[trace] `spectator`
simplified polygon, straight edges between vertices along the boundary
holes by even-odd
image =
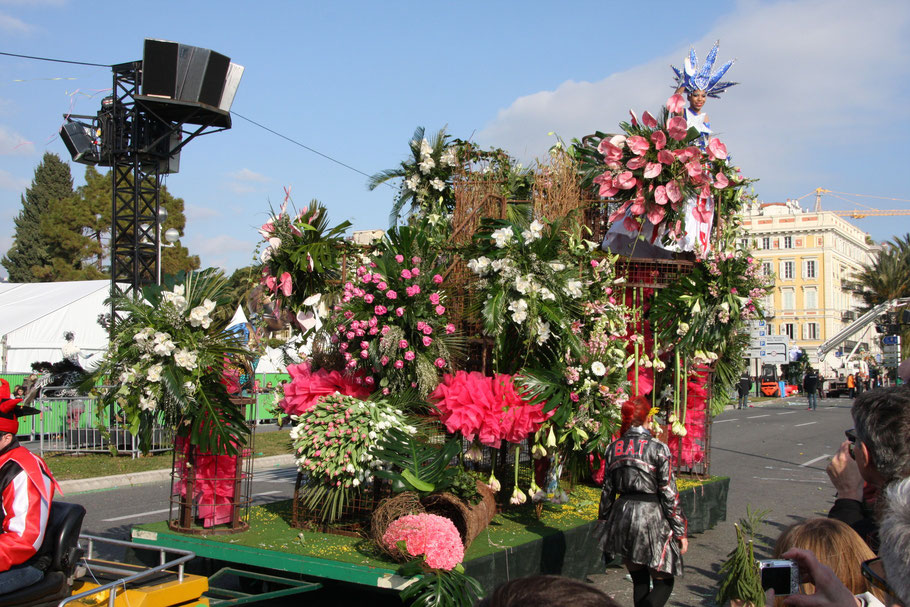
[[[828,516],[848,523],[876,552],[878,545],[878,526],[869,508],[864,502],[863,486],[865,482],[878,492],[890,484],[910,476],[910,443],[907,439],[910,434],[910,391],[902,387],[876,389],[864,393],[854,401],[851,411],[855,428],[855,444],[849,440],[845,441],[828,465],[826,470],[837,492],[837,498]]]
[[[880,600],[884,599],[882,592],[874,589],[862,575],[861,566],[863,562],[873,559],[875,555],[858,534],[846,524],[834,519],[815,518],[792,525],[783,532],[774,546],[773,557],[779,560],[784,553],[793,548],[799,548],[809,550],[816,555],[821,563],[831,568],[836,576],[854,595],[871,592]],[[815,587],[809,582],[800,584],[802,594],[814,594]],[[778,607],[782,604],[782,597],[775,602]]]
[[[737,388],[739,399],[738,404],[738,408],[741,409],[748,407],[748,400],[749,394],[752,388],[752,381],[747,371],[743,371],[738,382]]]
[[[910,478],[906,478],[901,481],[890,485],[886,493],[886,499],[882,523],[880,556],[891,593],[905,605],[910,605],[910,556]]]
[[[554,575],[537,575],[511,580],[500,585],[487,596],[474,603],[475,607],[618,607],[620,606],[606,594],[589,584],[581,581]]]
[[[855,377],[852,373],[847,375],[846,382],[846,386],[849,391],[849,396],[851,399],[855,398],[856,392],[856,384]]]
[[[24,387],[20,384],[21,385],[17,385],[14,391],[13,398],[24,399],[26,394]]]
[[[817,410],[817,395],[819,380],[818,373],[810,366],[808,368],[803,380],[803,388],[807,395],[808,403],[807,410]]]

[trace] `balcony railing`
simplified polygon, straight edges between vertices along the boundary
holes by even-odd
[[[857,318],[857,313],[851,309],[846,311],[842,312],[842,322],[851,322]]]

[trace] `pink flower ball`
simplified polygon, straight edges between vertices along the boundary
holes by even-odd
[[[432,293],[429,297],[431,304],[436,305],[440,304],[440,297],[439,293]]]
[[[432,278],[433,282],[436,284],[440,284],[443,282],[443,278],[440,274],[435,274]]]
[[[402,369],[404,366],[404,361],[403,361],[399,359],[394,362],[393,366],[397,369]]]
[[[396,316],[400,317],[403,316],[404,312],[404,308],[402,307],[397,307],[395,311]]]
[[[373,303],[375,297],[371,294],[365,294],[363,300],[368,304]]]
[[[404,259],[403,255],[399,255],[401,254],[395,256],[395,258],[396,262],[401,263],[403,263]]]
[[[437,358],[434,363],[437,367],[441,369],[445,367],[446,363],[445,359],[441,358]]]
[[[427,336],[422,337],[422,342],[424,347],[428,347],[432,344],[433,340],[433,339]]]
[[[404,356],[405,360],[410,361],[414,360],[415,356],[414,352],[410,350],[409,350],[405,352]]]
[[[387,311],[388,311],[386,307],[381,305],[378,305],[374,307],[374,312],[377,316],[381,316],[387,313]]]
[[[435,311],[437,315],[442,315],[445,313],[446,309],[443,305],[438,305],[435,307]]]
[[[402,349],[407,349],[408,347],[408,342],[403,339],[398,342],[398,347]]]
[[[397,292],[393,290],[389,289],[386,293],[386,297],[391,300],[397,299]]]
[[[401,271],[401,275],[402,279],[410,279],[412,278],[412,274],[410,270],[406,269],[405,269]]]
[[[454,333],[456,329],[454,324],[450,323],[448,323],[445,328],[445,330],[446,334],[450,334]]]

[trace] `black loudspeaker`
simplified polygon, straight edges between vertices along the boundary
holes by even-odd
[[[146,39],[144,45],[143,67],[142,74],[142,95],[159,96],[174,99],[176,94],[177,78],[178,43],[151,39]]]
[[[96,164],[99,160],[98,151],[95,145],[93,127],[85,123],[74,121],[69,121],[61,127],[59,134],[71,156],[74,161],[85,164]]]

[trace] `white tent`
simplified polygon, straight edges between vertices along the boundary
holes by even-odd
[[[86,356],[106,351],[108,344],[108,333],[97,322],[98,316],[110,311],[103,301],[109,296],[110,280],[94,280],[45,283],[0,283],[0,353],[3,373],[31,372],[31,363],[38,361],[58,362],[62,359],[61,349],[65,342],[64,333],[71,330],[75,336],[75,343]]]

